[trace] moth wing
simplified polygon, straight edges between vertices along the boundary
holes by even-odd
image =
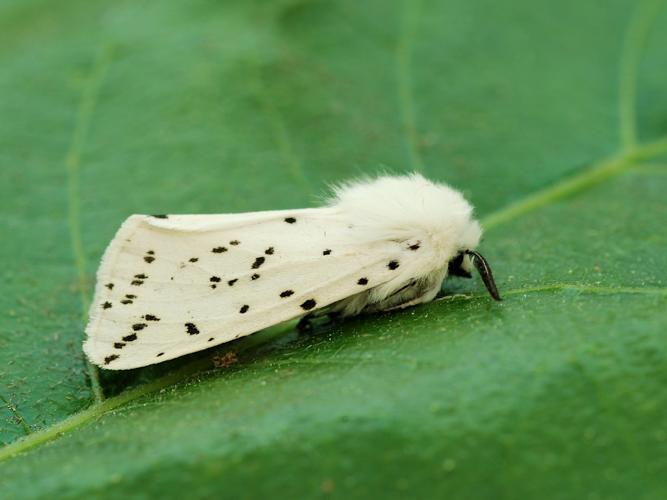
[[[320,308],[388,281],[396,274],[387,264],[401,252],[401,244],[389,241],[359,242],[351,235],[352,227],[331,208],[221,215],[183,215],[163,217],[132,215],[123,224],[105,252],[97,277],[97,284],[86,331],[85,352],[93,363],[109,369],[127,369],[158,363],[235,339]]]

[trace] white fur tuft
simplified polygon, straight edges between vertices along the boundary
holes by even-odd
[[[472,218],[473,208],[464,198],[460,192],[445,184],[431,182],[418,173],[403,176],[384,176],[371,181],[367,180],[343,184],[334,188],[334,196],[328,203],[356,220],[354,224],[365,229],[365,237],[370,240],[386,239],[395,240],[407,239],[414,236],[416,231],[424,233],[452,256],[457,250],[475,248],[481,236],[481,226]]]
[[[458,191],[445,184],[431,182],[416,172],[405,176],[384,176],[371,180],[366,179],[337,186],[329,205],[344,217],[357,230],[354,235],[357,241],[375,242],[379,241],[420,242],[424,250],[419,259],[408,262],[394,279],[372,290],[366,303],[357,299],[357,307],[382,302],[411,280],[421,282],[420,290],[428,289],[420,303],[434,298],[446,274],[448,262],[462,250],[474,249],[478,244],[482,233],[481,226],[473,217],[473,208]],[[359,311],[349,310],[345,314],[354,314]]]

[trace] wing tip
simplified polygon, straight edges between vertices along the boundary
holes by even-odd
[[[131,358],[123,357],[122,351],[112,352],[114,349],[96,349],[101,343],[94,342],[93,338],[88,337],[83,344],[83,350],[88,361],[92,364],[102,369],[106,370],[117,371],[134,369],[143,367],[153,363],[136,363],[136,358],[133,363]]]

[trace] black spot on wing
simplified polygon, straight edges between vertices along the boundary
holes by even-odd
[[[301,308],[305,310],[309,310],[313,309],[316,305],[316,301],[312,298],[307,300],[300,305]]]
[[[331,249],[326,249],[321,253],[325,256],[331,255],[332,251]]]
[[[125,298],[129,299],[133,299],[137,298],[137,296],[133,294],[127,294],[126,293]]]
[[[133,280],[131,283],[131,285],[136,286],[140,286],[145,282],[142,280]]]
[[[292,224],[296,222],[296,218],[292,217],[288,217],[283,220],[287,223]]]
[[[119,355],[115,354],[111,355],[110,355],[104,358],[104,364],[107,365],[111,362],[119,358]]]
[[[192,258],[191,259],[190,257],[189,262],[194,263],[198,261],[199,259],[195,257]]]
[[[124,299],[120,301],[120,303],[125,305],[130,304],[134,303],[133,302],[132,300],[128,299]]]
[[[130,342],[134,341],[138,338],[136,334],[132,333],[134,334],[132,334],[122,337],[122,340],[126,342]]]
[[[274,253],[274,248],[273,246],[268,248],[263,252],[267,255],[273,255]]]
[[[110,290],[113,289],[114,285],[113,283],[108,283],[104,286]]]
[[[258,269],[265,261],[266,260],[265,257],[261,256],[259,257],[257,257],[251,267],[253,269]]]
[[[292,290],[286,290],[282,292],[281,291],[280,296],[281,298],[285,298],[290,296],[294,294],[294,291]]]
[[[232,279],[227,282],[229,286],[233,286],[238,280],[237,277],[236,279]]]
[[[420,247],[420,242],[416,242],[418,243],[413,244],[408,247],[410,250],[415,251],[419,249]]]
[[[163,352],[161,352],[157,354],[156,357],[160,357],[164,355],[165,353]]]
[[[160,321],[160,318],[152,314],[147,314],[143,316],[142,317],[142,318],[148,321]]]
[[[240,244],[240,241],[238,240],[233,240],[228,243],[231,245],[236,246]]]
[[[199,330],[194,323],[188,322],[189,323],[185,323],[186,331],[188,334],[193,335],[199,334],[200,332]]]
[[[146,323],[137,323],[132,325],[132,329],[135,331],[139,331],[144,329],[144,328],[148,326]]]
[[[221,278],[217,276],[214,276],[210,277],[210,282],[214,283],[209,286],[213,289],[217,288],[216,282],[217,283],[221,281]]]
[[[148,255],[150,256],[144,256],[143,260],[148,263],[152,263],[155,259],[155,257]]]
[[[212,249],[213,254],[214,253],[222,253],[227,252],[228,249],[226,247],[222,246],[219,246]]]
[[[168,217],[168,215],[164,214],[155,214],[150,216],[160,219],[167,219]]]
[[[136,274],[135,273],[134,278],[142,280],[145,280],[149,277],[146,274],[142,273],[138,274]]]
[[[241,307],[239,311],[241,314],[245,314],[249,309],[249,305],[246,304]]]
[[[368,279],[365,277],[363,277],[358,280],[357,284],[361,285],[365,285],[368,284]]]
[[[114,348],[118,349],[122,349],[126,344],[121,342],[116,342],[113,344]]]
[[[152,250],[148,250],[147,253],[149,255],[153,255],[156,253]]]
[[[208,339],[208,342],[210,342],[214,340],[216,340],[212,337]]]
[[[260,275],[256,273],[251,276],[251,280],[255,280],[261,277],[260,276]]]
[[[102,304],[102,308],[105,309],[111,308],[112,306],[111,302],[107,301]]]
[[[398,268],[399,266],[399,262],[395,260],[391,260],[387,265],[387,266],[390,270],[394,270]]]

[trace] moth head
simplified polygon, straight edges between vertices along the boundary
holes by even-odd
[[[467,278],[472,278],[472,268],[475,267],[479,273],[485,286],[492,297],[498,301],[502,300],[497,289],[490,266],[485,258],[478,252],[474,250],[466,249],[460,251],[454,258],[449,261],[448,266],[448,275],[452,275]]]
[[[455,239],[456,248],[450,253],[454,256],[448,260],[448,275],[452,275],[467,278],[472,278],[472,271],[473,267],[478,271],[489,293],[495,300],[500,301],[501,299],[496,286],[491,269],[487,261],[480,253],[475,250],[481,238],[482,230],[479,222],[472,218],[472,207],[470,210],[457,222],[459,223],[455,226],[458,232],[451,231],[456,235]]]

